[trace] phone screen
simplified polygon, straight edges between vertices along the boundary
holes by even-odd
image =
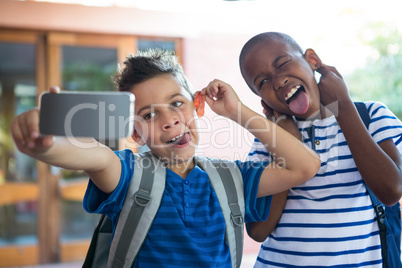
[[[129,92],[62,92],[57,94],[51,93],[42,93],[40,100],[40,123],[39,125],[41,134],[71,137],[91,137],[104,140],[109,139],[116,139],[131,136],[133,129],[134,121],[134,95]]]

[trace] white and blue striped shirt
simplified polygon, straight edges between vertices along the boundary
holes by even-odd
[[[286,205],[277,227],[263,243],[254,267],[382,267],[381,250],[378,227],[374,210],[361,176],[358,171],[344,136],[334,116],[322,120],[308,121],[295,120],[302,135],[304,144],[315,148],[321,159],[321,168],[314,178],[296,187],[290,189]],[[384,104],[377,102],[365,102],[371,118],[369,132],[377,143],[392,138],[402,153],[402,123]],[[259,161],[269,159],[269,154],[259,141],[255,140],[247,160]]]

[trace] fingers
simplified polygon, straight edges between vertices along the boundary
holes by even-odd
[[[213,99],[217,97],[219,93],[219,91],[222,86],[222,81],[216,79],[212,81],[201,91],[208,97],[208,98]]]
[[[34,116],[35,110],[30,111],[22,114],[16,117],[12,122],[10,128],[11,126],[11,133],[14,140],[16,144],[21,146],[25,146],[29,143],[30,139],[30,132],[27,123],[29,121],[28,117]]]
[[[267,118],[272,121],[275,121],[282,116],[283,116],[283,114],[275,110],[274,110],[267,104],[262,100],[261,99],[261,104],[263,108],[263,112],[266,117]]]
[[[52,136],[44,136],[41,140],[41,145],[45,147],[51,147],[49,146],[53,145],[54,137]]]
[[[13,119],[10,125],[11,134],[14,141],[17,145],[24,145],[24,136],[26,136],[23,132],[20,126],[20,121],[18,117],[17,117]]]
[[[336,68],[332,66],[329,66],[325,65],[328,69],[329,70],[334,73],[339,77],[342,78],[341,74],[340,74]]]
[[[232,87],[228,84],[220,80],[216,79],[208,84],[202,91],[202,95],[206,96],[205,100],[209,107],[217,114],[222,116],[226,116],[230,118],[236,116],[242,104],[239,98]]]
[[[29,153],[33,153],[38,150],[51,146],[53,143],[53,136],[41,136],[39,129],[39,108],[34,108],[19,115],[14,118],[10,126],[11,128],[11,134],[14,141],[16,145],[21,152]],[[60,92],[60,88],[56,86],[49,87],[49,93],[54,93],[56,94]]]
[[[36,108],[21,114],[22,115],[16,117],[21,135],[21,139],[25,140],[26,141],[39,137],[39,110]]]
[[[11,124],[11,131],[12,137],[19,150],[23,152],[27,152],[27,150],[32,149],[38,146],[43,146],[47,147],[51,145],[53,141],[53,137],[49,136],[43,137],[40,136],[39,127],[39,110],[36,108],[21,114],[14,118]]]
[[[327,65],[323,64],[322,67],[316,69],[318,70],[315,70],[319,73],[323,76],[324,76],[330,72]]]
[[[273,115],[273,110],[266,104],[264,100],[261,100],[261,104],[263,108],[263,113],[266,117],[267,118],[271,118]]]
[[[28,138],[34,139],[39,138],[40,135],[39,130],[39,111],[40,110],[36,109],[32,111],[32,113],[25,117],[25,124],[27,128],[29,134]]]
[[[322,64],[322,67],[318,68],[316,71],[320,73],[323,76],[325,76],[331,73],[332,73],[336,74],[339,78],[343,78],[342,77],[341,75],[335,67],[326,65],[324,64]]]

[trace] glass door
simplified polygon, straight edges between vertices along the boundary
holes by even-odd
[[[10,132],[10,123],[15,116],[36,106],[36,97],[38,93],[38,62],[37,58],[40,45],[36,34],[22,32],[18,35],[10,32],[0,33],[0,143],[0,265],[23,265],[38,262],[38,248],[39,238],[38,225],[39,197],[38,170],[35,160],[19,152],[14,146]]]

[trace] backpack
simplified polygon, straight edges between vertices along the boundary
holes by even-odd
[[[399,202],[392,207],[385,206],[380,202],[366,185],[366,188],[371,198],[376,215],[380,233],[381,247],[383,263],[383,268],[398,268],[402,267],[401,258],[401,211]],[[360,116],[366,127],[368,129],[371,120],[366,105],[362,102],[354,102]]]
[[[112,240],[113,232],[112,222],[107,216],[102,215],[94,231],[90,245],[83,266],[87,268],[93,267],[97,268],[104,267],[131,267],[145,239],[160,205],[165,186],[166,170],[160,160],[150,152],[135,155],[135,163],[134,172]],[[240,267],[243,248],[244,216],[245,212],[242,174],[235,163],[223,160],[200,157],[195,156],[195,163],[207,173],[211,184],[215,191],[222,210],[226,226],[225,239],[229,247],[233,267]]]

